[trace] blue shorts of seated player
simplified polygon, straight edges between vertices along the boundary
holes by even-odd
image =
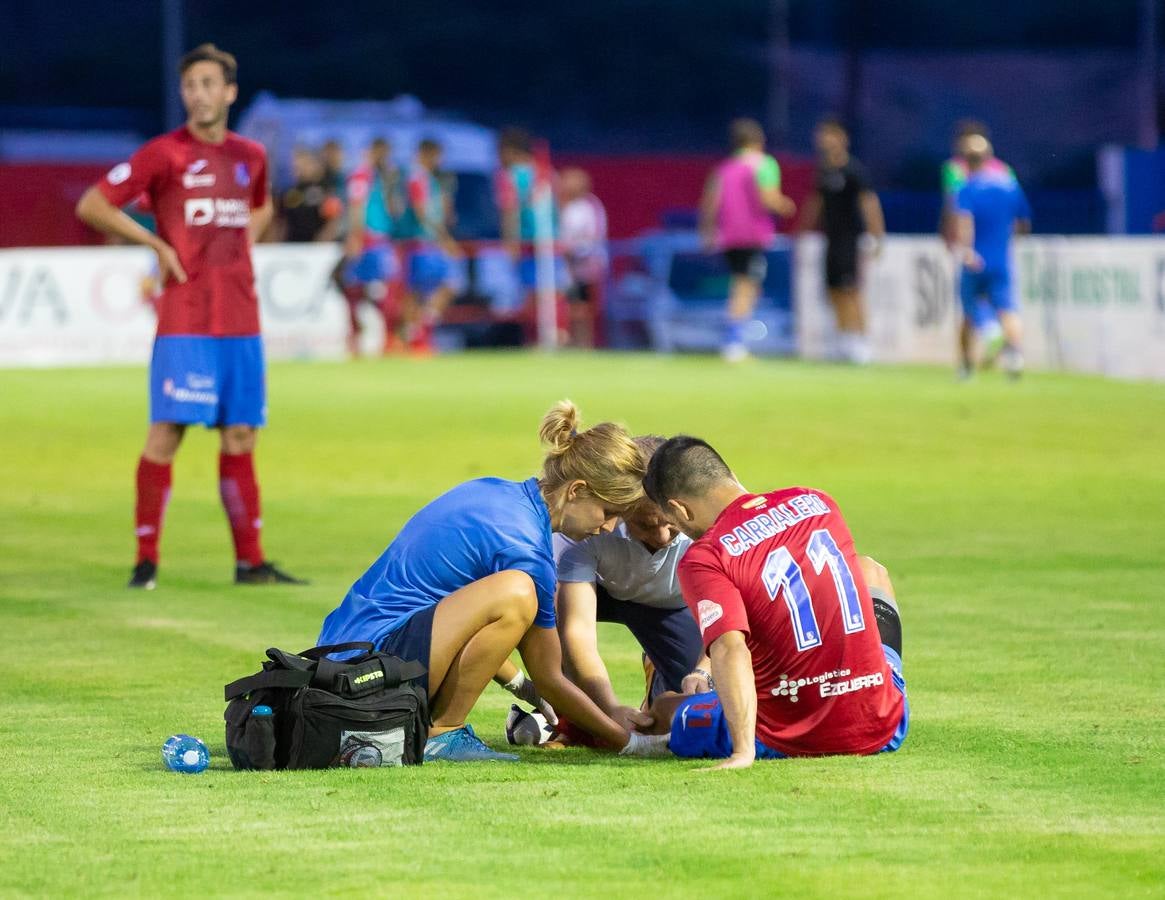
[[[446,288],[458,293],[464,290],[467,284],[466,261],[462,258],[454,257],[435,244],[425,244],[418,245],[411,255],[408,264],[408,284],[411,289],[426,294],[439,288]]]
[[[262,341],[259,336],[221,337],[194,335],[166,335],[155,338],[150,365],[150,422],[223,427],[238,425],[260,427],[266,424],[265,366]]]
[[[343,282],[348,285],[366,285],[391,281],[399,277],[400,267],[395,251],[389,243],[374,243],[366,248],[362,253],[345,264],[343,271]]]
[[[1019,313],[1019,308],[1015,299],[1010,272],[1004,269],[991,271],[972,272],[966,269],[962,272],[960,284],[960,294],[964,317],[977,329],[983,329],[993,322],[1000,313]]]
[[[674,712],[668,748],[674,755],[685,758],[723,759],[730,756],[734,750],[723,708],[716,693],[710,692],[684,698]],[[904,697],[902,717],[892,738],[879,752],[893,752],[899,749],[907,736],[910,713],[900,657],[890,646],[883,645],[884,654],[890,666],[894,686]],[[786,758],[786,754],[764,744],[758,739],[755,747],[757,759],[773,759]]]

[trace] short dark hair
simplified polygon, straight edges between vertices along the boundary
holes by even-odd
[[[718,452],[702,439],[686,435],[678,435],[669,439],[656,449],[650,460],[644,479],[644,490],[651,500],[661,507],[665,507],[668,500],[683,496],[699,496],[716,484],[733,479],[732,472]]]
[[[738,118],[731,123],[729,131],[731,144],[734,150],[738,150],[750,145],[757,144],[763,145],[765,141],[765,136],[762,126],[756,120],[749,118]]]
[[[525,154],[531,153],[533,144],[531,136],[525,129],[517,127],[507,127],[500,133],[498,141],[500,147],[510,149]]]
[[[838,116],[830,115],[819,120],[816,126],[816,130],[833,130],[839,132],[848,138],[849,134],[848,130],[843,122]]]
[[[423,153],[438,152],[442,150],[441,144],[435,139],[431,137],[426,137],[421,139],[418,145],[418,151]]]
[[[390,145],[389,141],[384,136],[378,136],[373,138],[369,146],[374,149],[387,149]]]
[[[231,54],[218,48],[212,43],[204,43],[191,50],[182,57],[179,63],[179,74],[184,75],[188,69],[197,63],[207,61],[219,64],[222,69],[226,84],[237,84],[238,68],[236,58]]]

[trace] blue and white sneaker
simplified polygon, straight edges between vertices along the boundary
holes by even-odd
[[[485,761],[518,761],[519,757],[513,754],[494,751],[478,738],[470,725],[466,725],[429,739],[426,743],[423,758],[425,762],[440,761],[464,762]]]

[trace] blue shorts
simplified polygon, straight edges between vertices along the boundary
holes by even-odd
[[[343,279],[345,283],[363,285],[393,280],[399,273],[399,266],[395,253],[389,244],[377,244],[368,248],[359,256],[348,262],[343,271]]]
[[[400,623],[381,640],[379,650],[396,656],[405,661],[416,661],[429,668],[433,621],[438,604],[434,604],[411,613],[404,621]]]
[[[262,340],[259,336],[235,337],[183,336],[158,336],[154,343],[150,369],[150,423],[200,424],[210,427],[237,425],[263,426],[266,422],[265,368]]]
[[[727,724],[719,698],[714,692],[694,695],[685,699],[676,710],[673,718],[669,746],[672,753],[679,757],[720,759],[730,756],[733,748]],[[892,738],[879,752],[892,752],[899,749],[906,737],[909,724],[909,707],[900,657],[890,646],[883,645],[884,655],[891,668],[894,686],[902,693],[904,701],[902,717]],[[764,744],[758,739],[756,743],[756,759],[784,758],[785,754]]]
[[[960,293],[965,318],[977,328],[982,328],[989,324],[999,312],[1018,312],[1018,305],[1015,299],[1009,270],[973,272],[964,269],[961,276]]]
[[[423,293],[427,293],[441,287],[447,287],[455,291],[463,291],[467,283],[465,260],[453,257],[435,245],[421,245],[412,254],[409,260],[408,284],[410,288]]]

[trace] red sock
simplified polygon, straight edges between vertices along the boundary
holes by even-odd
[[[137,563],[148,560],[156,564],[158,560],[158,546],[164,512],[170,496],[172,465],[155,463],[141,457],[136,472],[135,530],[138,543]]]
[[[260,531],[261,527],[259,487],[255,475],[253,457],[251,453],[232,455],[220,453],[220,495],[232,531],[237,561],[255,566],[263,562],[264,558],[260,543]]]

